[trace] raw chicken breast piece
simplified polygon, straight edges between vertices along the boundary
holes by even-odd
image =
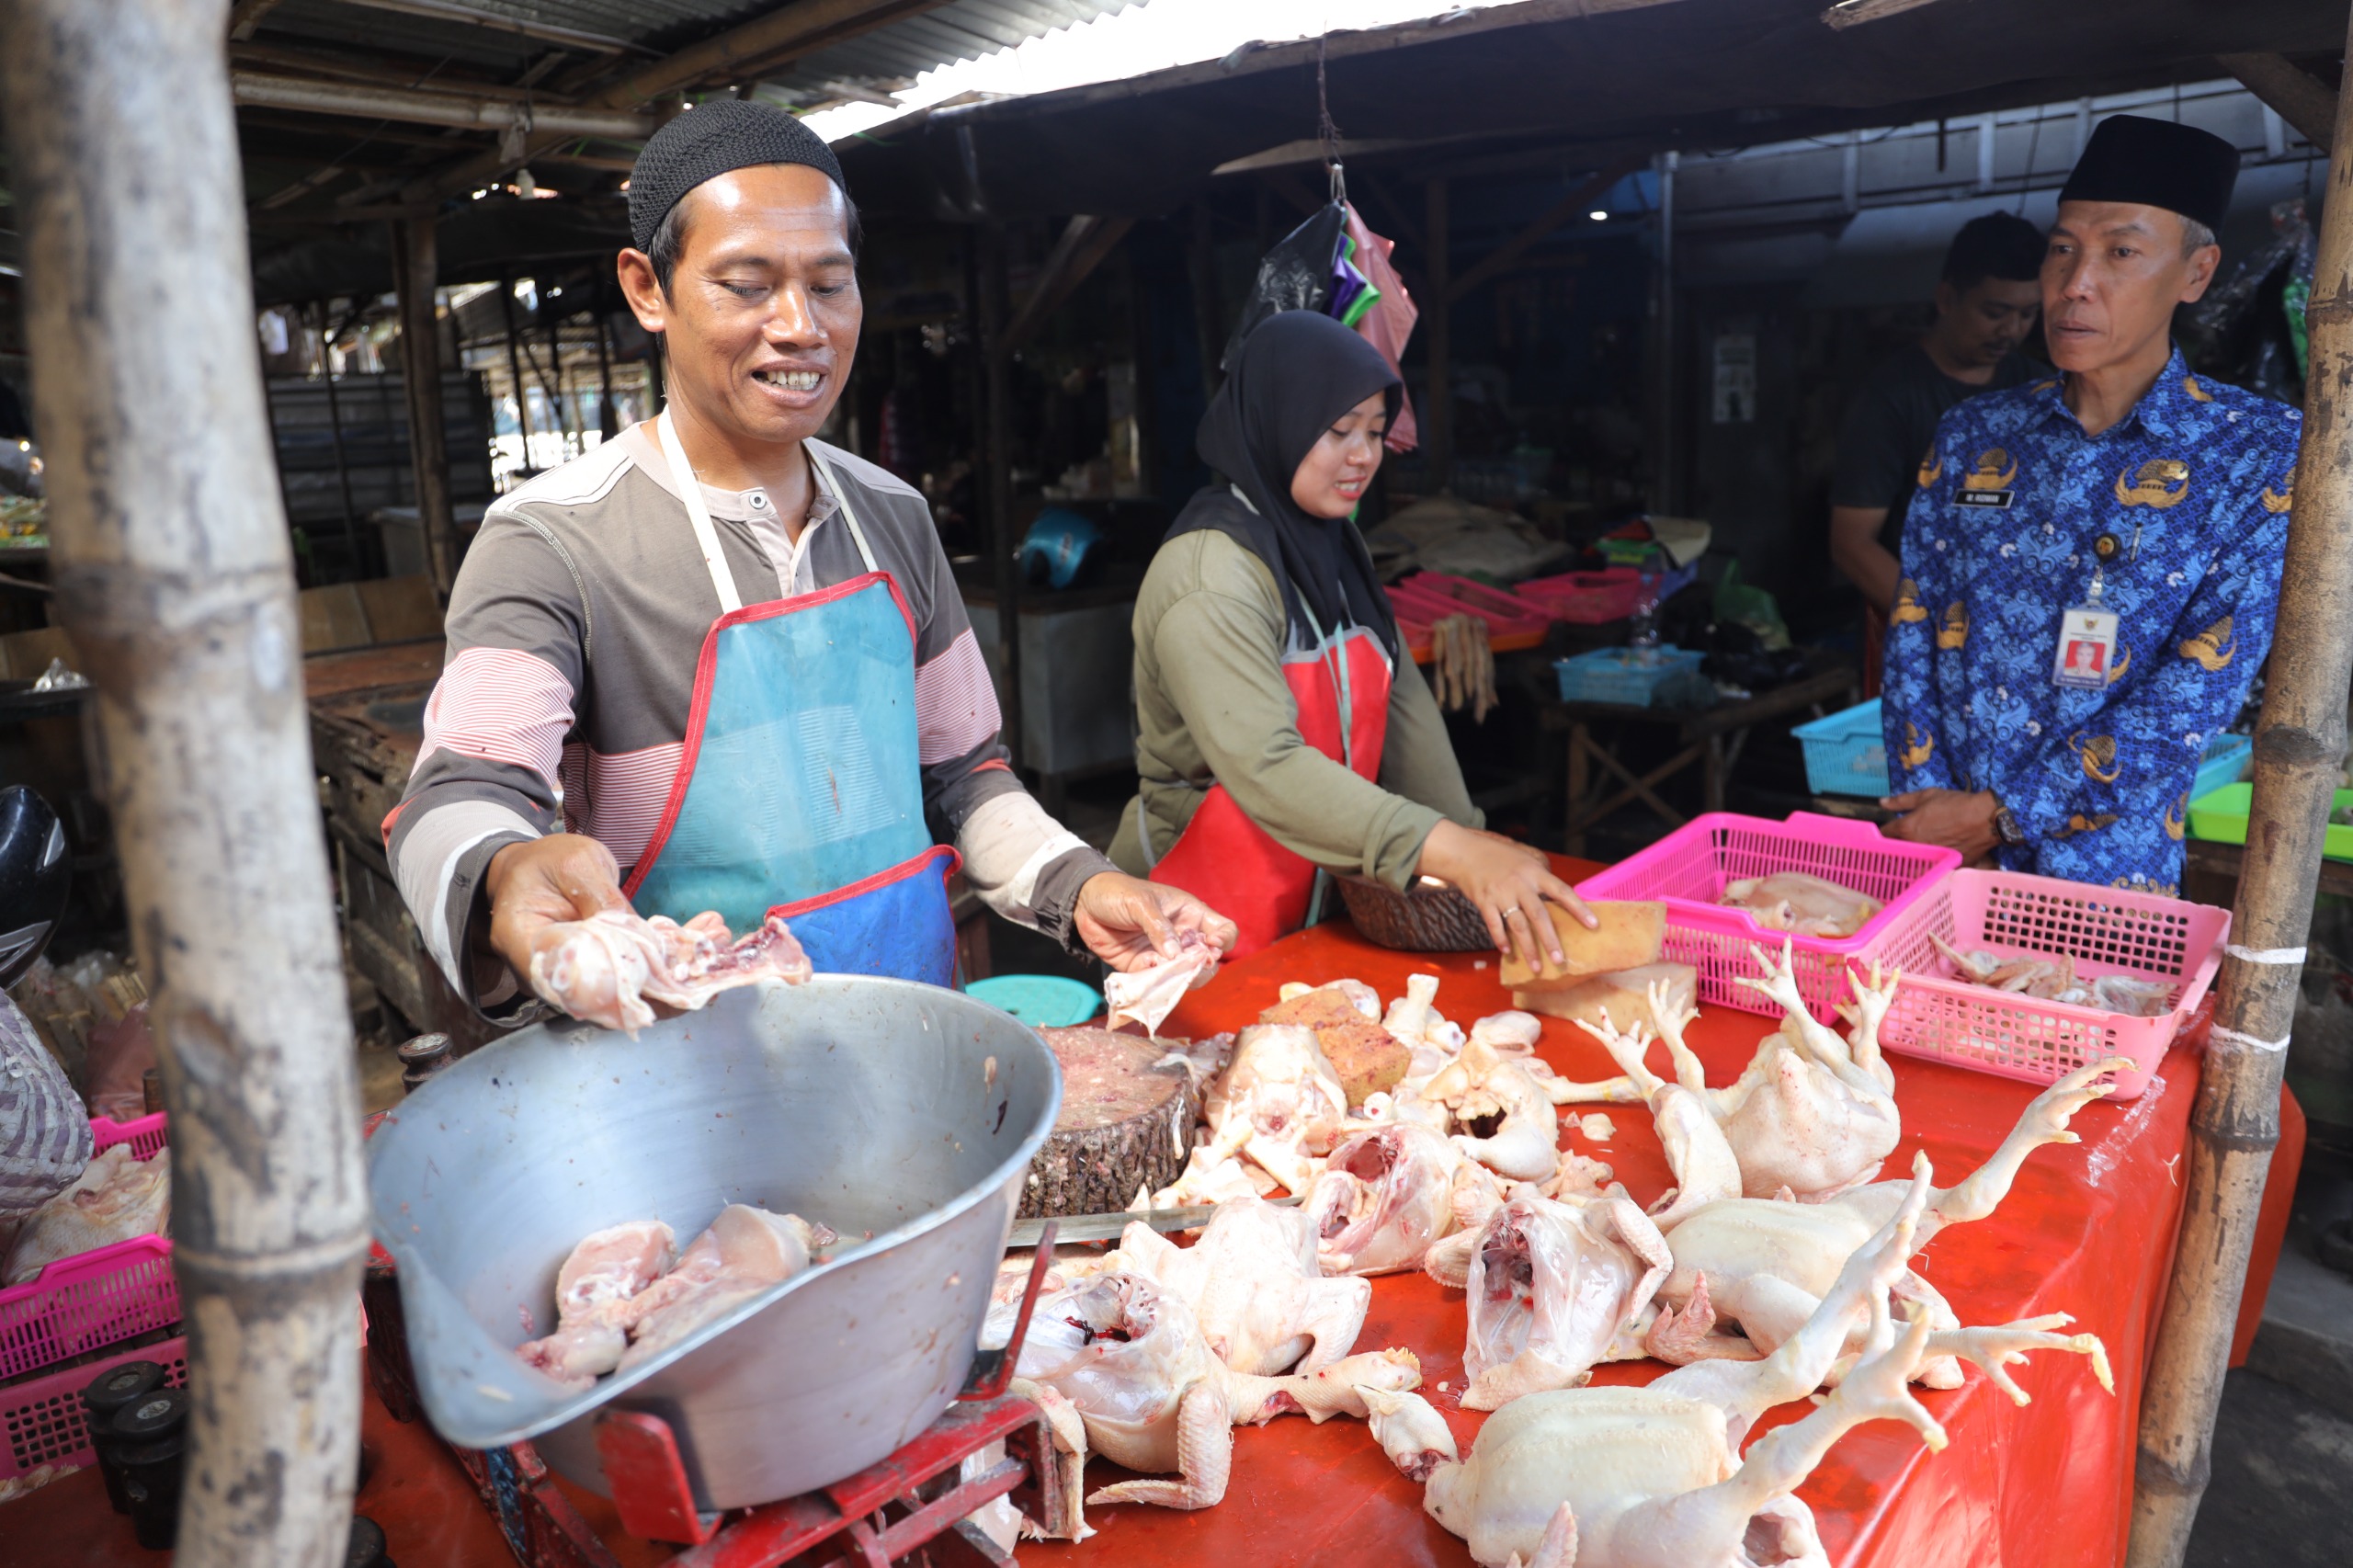
[[[706,1324],[750,1298],[789,1279],[811,1266],[813,1251],[834,1239],[832,1233],[790,1214],[780,1215],[748,1205],[730,1204],[680,1256],[676,1267],[629,1301],[626,1314],[633,1341],[617,1364],[624,1371],[671,1348]]]
[[[1884,907],[1880,901],[1810,873],[1782,870],[1762,878],[1729,881],[1718,903],[1747,910],[1759,926],[1811,937],[1838,938],[1854,936]]]
[[[798,984],[811,978],[812,966],[784,921],[772,915],[758,929],[732,943],[727,926],[716,913],[706,912],[681,925],[658,915],[648,919],[625,907],[604,910],[584,921],[551,924],[535,938],[529,978],[536,994],[574,1017],[633,1033],[655,1021],[652,1002],[689,1011],[699,1009],[722,991],[769,978]]]
[[[626,1347],[630,1301],[659,1278],[674,1261],[674,1233],[669,1226],[657,1221],[631,1221],[593,1233],[577,1244],[558,1273],[556,1294],[559,1324],[552,1334],[517,1346],[522,1359],[560,1381],[581,1387],[617,1367]]]

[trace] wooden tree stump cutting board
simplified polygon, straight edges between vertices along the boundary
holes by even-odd
[[[1017,1215],[1022,1218],[1111,1212],[1127,1209],[1141,1187],[1154,1191],[1173,1182],[1187,1164],[1200,1112],[1191,1076],[1180,1066],[1154,1067],[1172,1043],[1090,1027],[1045,1028],[1039,1031],[1063,1068],[1063,1096],[1056,1127],[1030,1166]]]

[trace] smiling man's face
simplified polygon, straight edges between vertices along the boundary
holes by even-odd
[[[736,446],[788,445],[815,435],[836,403],[855,356],[863,313],[843,193],[823,172],[800,165],[762,165],[736,170],[696,187],[678,204],[681,251],[666,294],[655,287],[641,252],[624,252],[622,277],[641,324],[665,335],[665,394],[687,406],[695,422]]]

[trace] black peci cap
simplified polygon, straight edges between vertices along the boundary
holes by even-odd
[[[2239,152],[2229,142],[2204,131],[2174,121],[2117,115],[2098,124],[2059,196],[2060,200],[2113,201],[2154,206],[2176,212],[2214,230],[2220,227],[2227,212],[2239,167]]]
[[[789,112],[756,99],[714,99],[697,105],[665,123],[645,143],[635,163],[627,192],[633,243],[641,250],[649,248],[664,219],[685,195],[700,184],[740,168],[768,164],[799,164],[819,170],[847,193],[846,182],[837,159],[822,138]]]

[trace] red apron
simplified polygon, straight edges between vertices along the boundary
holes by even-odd
[[[1186,890],[1236,923],[1240,934],[1228,960],[1245,956],[1303,926],[1308,916],[1317,868],[1282,846],[1246,815],[1222,785],[1213,785],[1167,853],[1152,867],[1150,880]],[[1392,676],[1391,662],[1377,636],[1352,626],[1310,650],[1290,650],[1284,658],[1284,676],[1294,699],[1298,733],[1306,744],[1371,781],[1379,775]],[[1140,810],[1139,824],[1149,849],[1149,831]]]

